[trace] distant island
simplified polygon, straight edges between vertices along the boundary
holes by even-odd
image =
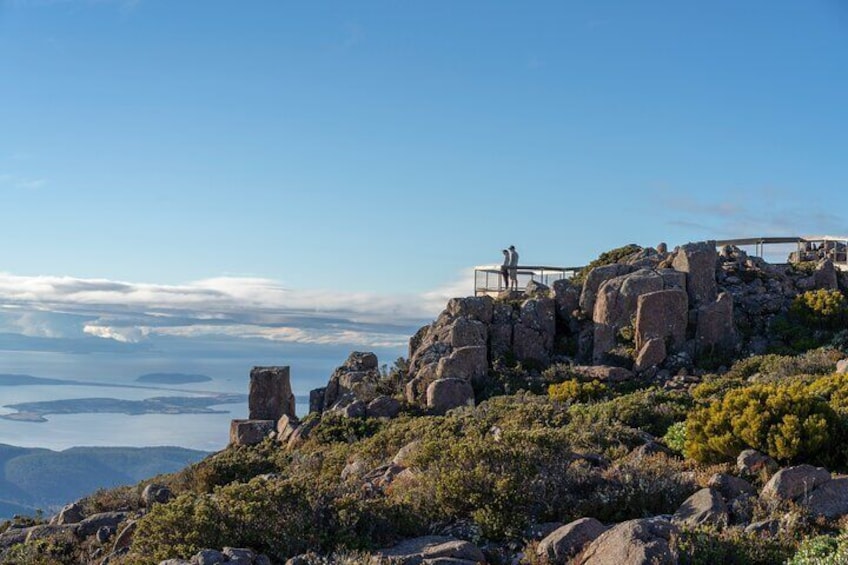
[[[244,402],[248,397],[243,394],[220,393],[197,397],[157,397],[140,400],[130,400],[111,398],[81,398],[11,404],[6,406],[17,411],[13,413],[0,415],[2,419],[17,421],[46,422],[45,415],[56,414],[110,413],[120,413],[130,415],[153,414],[200,414],[223,413],[227,411],[211,409],[211,406]]]
[[[172,385],[193,383],[208,382],[214,379],[205,375],[196,374],[174,373],[148,373],[135,378],[135,382],[155,384],[168,384]]]

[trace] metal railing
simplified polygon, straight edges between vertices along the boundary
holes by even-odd
[[[557,280],[573,277],[583,267],[561,267],[520,265],[515,267],[518,281],[517,289],[523,290],[529,281],[533,280],[549,286]],[[485,295],[496,295],[509,289],[504,283],[501,265],[486,265],[474,267],[474,296]]]
[[[808,261],[816,261],[826,258],[830,259],[836,268],[848,272],[848,236],[819,236],[762,237],[756,238],[741,238],[715,241],[717,246],[731,245],[739,247],[754,246],[754,255],[765,259],[767,254],[772,255],[776,253],[789,251],[787,260],[789,264]],[[765,250],[767,245],[770,251]]]

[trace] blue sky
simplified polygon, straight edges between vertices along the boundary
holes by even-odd
[[[581,265],[608,248],[631,242],[647,245],[723,237],[848,231],[844,192],[848,179],[848,8],[841,0],[464,2],[339,2],[107,0],[6,0],[0,2],[0,299],[6,306],[0,330],[37,338],[73,337],[135,343],[155,335],[189,340],[202,333],[312,344],[401,344],[410,328],[436,314],[447,296],[470,292],[469,266],[500,261],[500,248],[515,243],[525,263]],[[184,319],[183,330],[152,323],[165,313]],[[116,296],[107,285],[124,285]]]

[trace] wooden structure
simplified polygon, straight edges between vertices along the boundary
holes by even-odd
[[[809,236],[769,237],[726,239],[716,241],[717,248],[729,245],[739,247],[754,247],[753,255],[763,258],[766,253],[766,246],[770,247],[770,251],[775,251],[776,246],[781,246],[784,251],[790,250],[787,259],[787,263],[796,263],[808,261],[816,261],[826,258],[831,260],[836,268],[848,272],[848,236],[813,235]]]
[[[517,265],[518,287],[521,291],[531,279],[549,286],[556,280],[573,277],[583,267],[567,267],[535,266]],[[487,295],[496,295],[509,289],[504,284],[500,265],[486,265],[474,267],[474,296]]]

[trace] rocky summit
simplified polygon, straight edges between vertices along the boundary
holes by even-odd
[[[604,254],[575,277],[545,285],[533,280],[522,292],[451,299],[437,318],[410,337],[408,356],[383,369],[373,352],[353,352],[310,397],[310,413],[300,418],[294,412],[290,367],[256,367],[250,374],[248,418],[231,422],[229,447],[180,472],[119,489],[98,491],[49,518],[18,518],[0,525],[0,565],[95,563],[104,565],[321,564],[517,564],[521,563],[646,565],[656,563],[848,563],[848,323],[847,279],[828,261],[772,265],[739,249],[709,241],[651,248],[630,245]]]

